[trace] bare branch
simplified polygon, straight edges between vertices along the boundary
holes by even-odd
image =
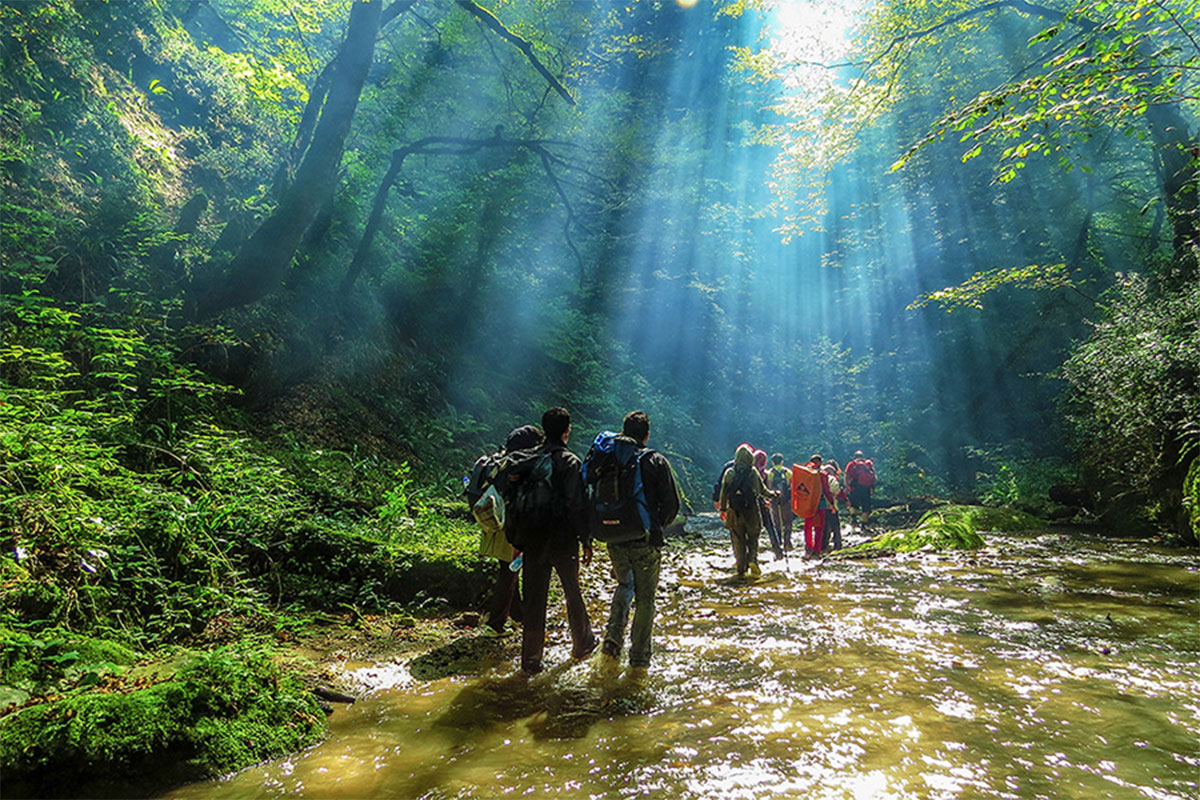
[[[456,0],[457,5],[469,12],[498,35],[513,45],[522,52],[534,67],[567,102],[572,105],[576,104],[574,99],[566,88],[558,79],[553,76],[533,51],[531,43],[527,40],[517,35],[504,26],[496,16],[490,11],[469,0]]]
[[[416,0],[396,0],[381,12],[380,29],[386,26],[394,19],[401,14],[406,12],[415,5]]]
[[[570,237],[569,227],[576,219],[573,209],[551,167],[551,162],[562,161],[560,157],[545,149],[552,146],[574,147],[573,143],[556,140],[536,139],[505,139],[497,135],[486,139],[431,136],[417,140],[393,151],[390,165],[377,190],[371,213],[351,263],[341,285],[341,292],[343,296],[349,291],[361,273],[368,253],[381,223],[389,192],[395,183],[406,159],[411,155],[471,155],[485,148],[524,148],[539,155],[546,171],[567,208],[567,240],[580,265],[581,273],[583,268],[582,259]]]

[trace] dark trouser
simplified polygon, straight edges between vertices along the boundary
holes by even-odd
[[[729,529],[734,553],[737,577],[743,577],[750,563],[757,563],[758,557],[758,545],[760,530],[757,526],[742,526]]]
[[[785,500],[775,500],[770,503],[770,515],[778,531],[780,531],[784,549],[792,550],[792,525],[795,514]]]
[[[822,551],[828,550],[830,541],[832,539],[834,550],[842,548],[840,529],[840,521],[839,514],[831,508],[826,510],[825,517],[825,526],[822,544]]]
[[[760,513],[774,554],[777,559],[783,556],[782,540],[779,531],[774,522],[774,518],[770,511],[769,503],[764,499],[760,499]]]
[[[644,667],[649,665],[652,652],[651,638],[655,607],[655,596],[658,584],[661,560],[661,550],[645,541],[622,543],[609,543],[607,547],[617,584],[612,602],[604,639],[607,652],[610,647],[619,653],[622,646],[631,605],[634,607],[629,660],[630,667]]]
[[[850,504],[856,512],[864,514],[869,514],[872,509],[871,487],[855,487],[850,489],[848,495]]]
[[[521,669],[533,674],[541,670],[545,641],[546,617],[551,568],[557,573],[565,595],[568,620],[573,647],[571,657],[582,658],[594,649],[596,642],[580,589],[578,547],[573,544],[569,550],[549,550],[533,557],[527,552],[523,568],[524,597],[522,606],[524,619],[522,642]]]
[[[519,588],[519,575],[510,570],[510,562],[498,561],[494,586],[489,606],[487,624],[498,631],[503,630],[509,617],[515,622],[521,622],[523,618],[521,607],[521,594]]]

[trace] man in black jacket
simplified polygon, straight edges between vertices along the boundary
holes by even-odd
[[[652,654],[651,638],[663,542],[663,529],[675,519],[679,511],[679,494],[669,463],[660,453],[652,451],[641,456],[641,468],[645,497],[650,514],[651,527],[645,538],[632,541],[606,544],[618,585],[613,597],[603,644],[603,654],[617,659],[623,646],[631,605],[635,606],[631,632],[629,663],[631,668],[647,668]],[[624,417],[622,433],[644,447],[649,437],[649,418],[643,411],[632,411]]]
[[[580,544],[583,550],[583,564],[590,563],[593,551],[588,529],[580,458],[566,448],[571,432],[570,413],[562,408],[550,408],[542,416],[542,427],[545,434],[543,450],[552,456],[551,482],[556,524],[536,547],[527,547],[524,552],[523,607],[524,624],[522,641],[521,670],[529,674],[541,672],[545,642],[546,615],[551,568],[557,572],[564,592],[573,647],[572,658],[583,659],[597,646],[579,584]]]

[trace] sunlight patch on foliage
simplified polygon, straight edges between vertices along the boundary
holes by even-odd
[[[1031,265],[1009,268],[998,268],[976,273],[960,285],[948,287],[923,295],[908,305],[907,310],[923,308],[934,302],[946,313],[963,308],[982,309],[984,296],[1004,286],[1035,290],[1046,290],[1075,287],[1065,263],[1045,265]]]

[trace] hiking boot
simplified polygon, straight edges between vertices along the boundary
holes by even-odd
[[[599,645],[600,641],[593,635],[589,644],[578,651],[572,653],[572,659],[579,661],[587,658],[596,648]]]
[[[749,578],[753,580],[760,579],[762,574],[760,566],[756,563],[752,563],[748,565],[747,571]]]
[[[489,624],[485,624],[480,630],[479,635],[482,638],[503,638],[507,636],[508,632],[503,630],[499,630]]]
[[[609,658],[615,659],[619,659],[621,649],[620,645],[614,643],[606,640],[602,645],[601,651],[603,655]]]

